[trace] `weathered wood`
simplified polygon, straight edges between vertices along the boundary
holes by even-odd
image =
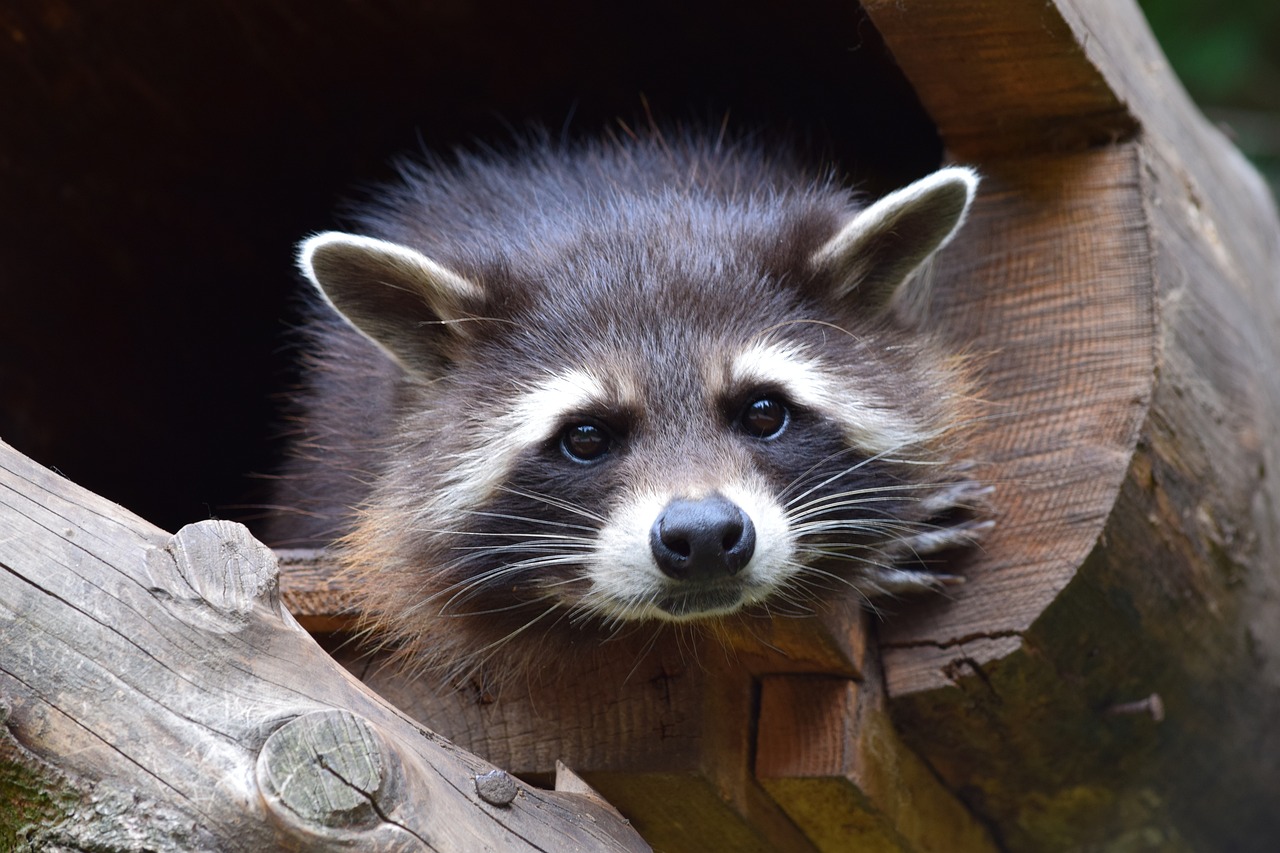
[[[982,197],[966,227],[969,239],[955,249],[940,277],[940,322],[983,361],[985,416],[971,450],[982,462],[981,475],[995,486],[996,528],[965,572],[966,582],[943,599],[925,601],[886,623],[881,634],[889,692],[898,695],[950,685],[957,659],[979,664],[999,658],[1059,595],[1094,544],[1117,493],[1145,411],[1155,364],[1153,299],[1141,282],[1151,280],[1150,250],[1138,193],[1139,151],[1129,144],[1067,154],[998,160],[987,165]]]
[[[549,779],[561,758],[624,814],[655,849],[674,851],[720,849],[748,851],[809,850],[809,843],[753,779],[750,771],[755,705],[754,680],[746,659],[730,646],[695,647],[675,642],[660,646],[639,660],[623,646],[595,656],[578,649],[566,650],[565,670],[545,680],[491,688],[474,683],[442,688],[430,680],[411,678],[376,655],[361,658],[351,647],[339,647],[334,654],[382,696],[449,739],[526,778]]]
[[[280,607],[273,554],[235,523],[212,521],[188,526],[173,537],[0,445],[0,716],[5,724],[0,736],[0,849],[192,850],[337,849],[388,850],[638,850],[647,848],[618,815],[593,796],[539,790],[508,778],[512,796],[501,804],[481,795],[478,779],[494,768],[421,728],[345,674]]]
[[[885,663],[893,713],[904,736],[994,827],[1009,849],[1047,850],[1109,845],[1175,849],[1269,850],[1280,833],[1280,740],[1272,721],[1280,717],[1280,439],[1280,390],[1272,366],[1280,361],[1280,231],[1274,205],[1257,175],[1188,102],[1132,2],[1013,3],[975,0],[922,10],[890,0],[867,0],[866,9],[915,87],[953,154],[996,176],[1030,207],[1042,206],[1044,250],[1004,239],[975,248],[1007,253],[1001,291],[982,297],[983,308],[1016,339],[1028,328],[1050,330],[1032,373],[1014,382],[1029,389],[1055,388],[1063,406],[1048,425],[1021,408],[993,450],[1048,451],[1033,477],[1002,486],[1003,504],[1044,536],[992,542],[984,567],[1017,566],[1025,553],[1033,569],[1001,568],[1004,591],[980,567],[952,613],[918,614],[887,627]],[[1062,192],[1046,196],[1033,191],[1071,161],[1115,164],[1110,190],[1099,195],[1096,217],[1066,205],[1075,181],[1060,172]],[[1081,319],[1128,310],[1131,361],[1057,363],[1049,352],[1071,355],[1096,344],[1100,329]],[[1080,254],[1115,269],[1111,278],[1068,276],[1056,285],[1035,276],[1035,260],[1072,263]],[[1078,408],[1091,406],[1101,385],[1112,385],[1115,406],[1103,429],[1069,429]],[[1117,714],[1111,710],[1155,694],[1165,713]],[[1030,517],[1020,511],[1028,491],[1051,501]],[[1081,449],[1087,467],[1062,465],[1061,446]],[[1130,234],[1127,260],[1112,250],[1119,230]],[[1016,316],[1009,305],[1040,303],[1039,311]],[[1061,150],[1085,143],[1096,147],[1075,154]],[[1110,326],[1117,348],[1124,327]]]

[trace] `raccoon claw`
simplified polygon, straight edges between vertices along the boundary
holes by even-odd
[[[958,509],[977,509],[986,503],[986,499],[994,492],[994,487],[969,480],[953,483],[924,498],[920,504],[929,516],[934,516]]]
[[[946,587],[964,584],[964,579],[958,576],[932,572],[925,570],[916,570],[891,567],[880,567],[872,573],[870,596],[886,596],[932,592],[937,592]]]
[[[894,561],[905,561],[954,548],[973,546],[995,525],[993,520],[962,522],[954,525],[932,529],[908,536],[891,543],[885,552],[885,556]]]

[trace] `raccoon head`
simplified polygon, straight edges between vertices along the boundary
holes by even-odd
[[[402,370],[398,429],[355,529],[342,551],[363,578],[371,621],[417,649],[449,647],[451,634],[473,632],[468,651],[493,650],[532,627],[695,621],[762,606],[798,607],[840,585],[871,594],[933,588],[940,576],[903,560],[972,540],[981,526],[951,516],[981,490],[958,474],[941,445],[963,416],[964,380],[958,364],[937,352],[909,308],[928,278],[921,271],[963,223],[978,180],[968,168],[946,168],[855,212],[763,216],[714,204],[600,224],[546,245],[513,247],[500,258],[457,252],[434,258],[409,245],[354,234],[321,233],[302,244],[299,266],[328,304]]]

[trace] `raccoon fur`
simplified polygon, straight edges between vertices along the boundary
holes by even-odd
[[[869,205],[835,179],[756,144],[655,136],[577,145],[533,141],[513,151],[402,165],[400,181],[357,212],[352,233],[323,232],[302,243],[298,264],[316,293],[295,458],[282,480],[274,538],[279,545],[334,545],[354,581],[363,622],[416,667],[448,675],[537,669],[561,655],[640,625],[656,630],[759,613],[804,613],[834,594],[884,595],[932,589],[949,580],[923,565],[921,556],[972,543],[987,524],[966,513],[986,490],[966,476],[956,436],[972,416],[964,360],[937,348],[916,311],[930,258],[961,227],[979,180],[968,168],[945,168]]]

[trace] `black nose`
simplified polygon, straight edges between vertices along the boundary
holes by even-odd
[[[651,527],[650,538],[651,549],[658,566],[665,575],[678,580],[711,580],[736,574],[751,559],[755,544],[754,526],[745,511],[718,493],[697,500],[677,499],[668,504]]]

